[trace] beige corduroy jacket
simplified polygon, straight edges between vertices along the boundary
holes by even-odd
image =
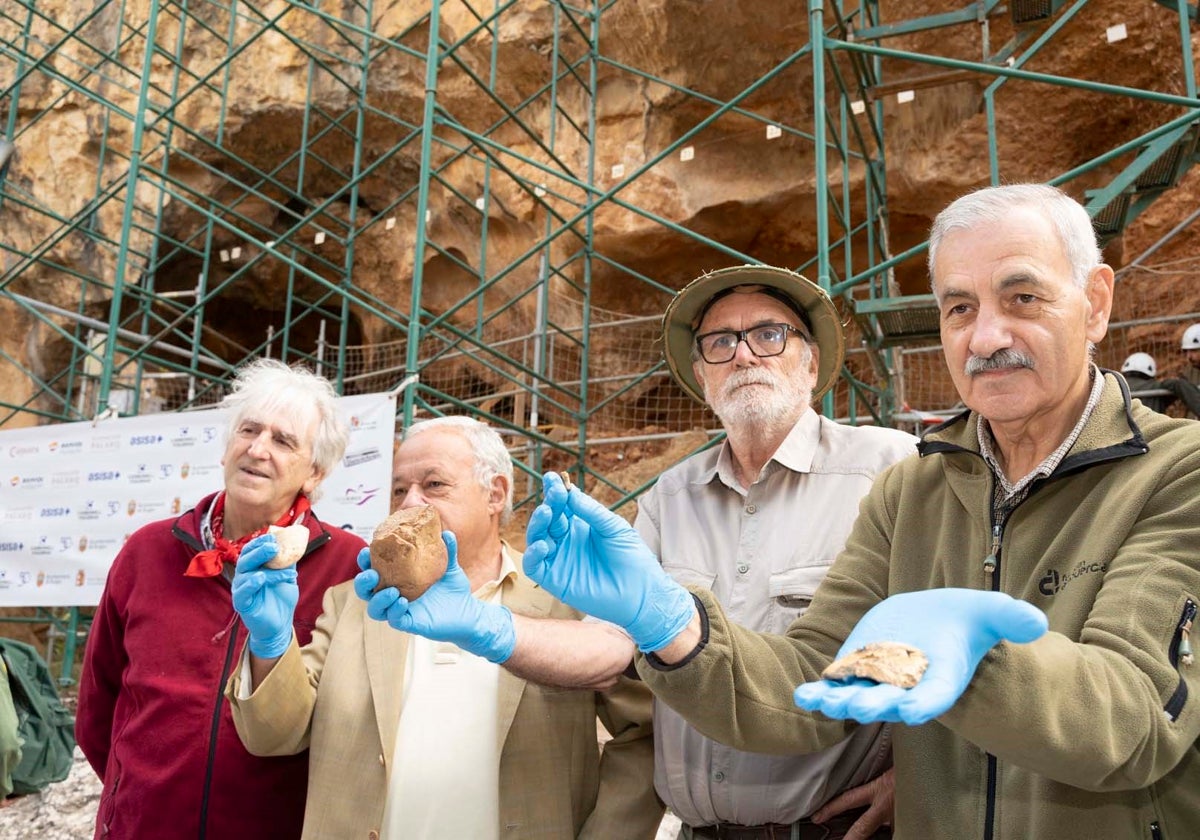
[[[391,757],[394,753],[409,636],[368,617],[350,582],[329,589],[311,643],[301,650],[294,642],[253,694],[239,701],[241,668],[236,668],[226,692],[238,731],[249,751],[259,755],[286,755],[310,749],[309,784],[303,840],[376,840],[381,830]],[[519,678],[501,668],[499,685],[500,791],[500,837],[504,840],[599,840],[653,838],[664,811],[653,790],[653,748],[650,693],[639,682],[622,677],[618,686],[605,692],[544,687]],[[535,617],[577,619],[581,616],[518,573],[503,584],[502,602],[515,612]],[[613,736],[600,755],[597,738],[597,716]]]

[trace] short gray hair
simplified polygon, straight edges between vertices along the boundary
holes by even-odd
[[[1083,206],[1057,187],[1044,184],[1015,184],[982,188],[958,198],[938,214],[931,229],[928,252],[928,267],[932,291],[938,294],[934,271],[938,250],[946,234],[952,231],[970,229],[978,224],[1002,222],[1008,211],[1020,207],[1030,207],[1042,213],[1055,229],[1073,273],[1073,279],[1080,288],[1085,287],[1092,270],[1102,263],[1102,256],[1091,220]]]
[[[289,366],[277,360],[262,358],[253,361],[241,367],[232,383],[232,390],[220,405],[231,409],[228,432],[231,437],[248,415],[266,417],[288,415],[315,418],[318,422],[312,443],[312,463],[326,478],[342,457],[349,442],[349,425],[336,404],[337,395],[331,383],[324,378],[301,366]],[[319,496],[319,490],[315,487],[310,497],[314,502]]]
[[[452,429],[460,433],[471,446],[475,461],[474,471],[476,479],[485,490],[491,490],[493,478],[500,476],[507,480],[507,492],[500,518],[501,524],[507,523],[512,517],[513,496],[513,463],[507,448],[497,431],[488,425],[468,416],[442,416],[414,422],[405,430],[403,439],[408,440],[421,433],[436,429]]]

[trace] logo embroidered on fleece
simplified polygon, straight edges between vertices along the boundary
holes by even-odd
[[[1064,591],[1071,582],[1083,576],[1098,573],[1102,574],[1107,571],[1107,563],[1097,562],[1081,561],[1064,574],[1055,569],[1049,569],[1039,582],[1039,591],[1046,596],[1052,596]]]

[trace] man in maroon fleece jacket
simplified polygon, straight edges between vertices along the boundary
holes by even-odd
[[[105,839],[187,837],[227,840],[300,837],[306,792],[307,755],[261,759],[246,752],[221,693],[247,633],[231,603],[230,581],[241,546],[273,525],[303,524],[309,531],[308,547],[296,567],[299,590],[293,625],[299,644],[308,643],[327,588],[354,576],[362,539],[321,522],[309,507],[319,485],[344,453],[350,431],[337,409],[332,385],[312,372],[261,359],[240,370],[226,404],[233,408],[223,462],[225,487],[176,519],[149,524],[132,535],[114,561],[93,620],[83,664],[76,720],[76,740],[104,784],[94,836]]]

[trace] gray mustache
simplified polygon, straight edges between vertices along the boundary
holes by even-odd
[[[973,355],[969,357],[964,366],[965,375],[971,376],[988,371],[1016,368],[1024,368],[1033,369],[1035,365],[1033,358],[1016,350],[1008,349],[1002,349],[997,351],[989,357],[985,357]]]
[[[769,373],[757,371],[752,369],[747,369],[733,374],[726,380],[724,388],[724,393],[730,393],[737,388],[745,385],[754,384],[772,385],[774,381]]]

